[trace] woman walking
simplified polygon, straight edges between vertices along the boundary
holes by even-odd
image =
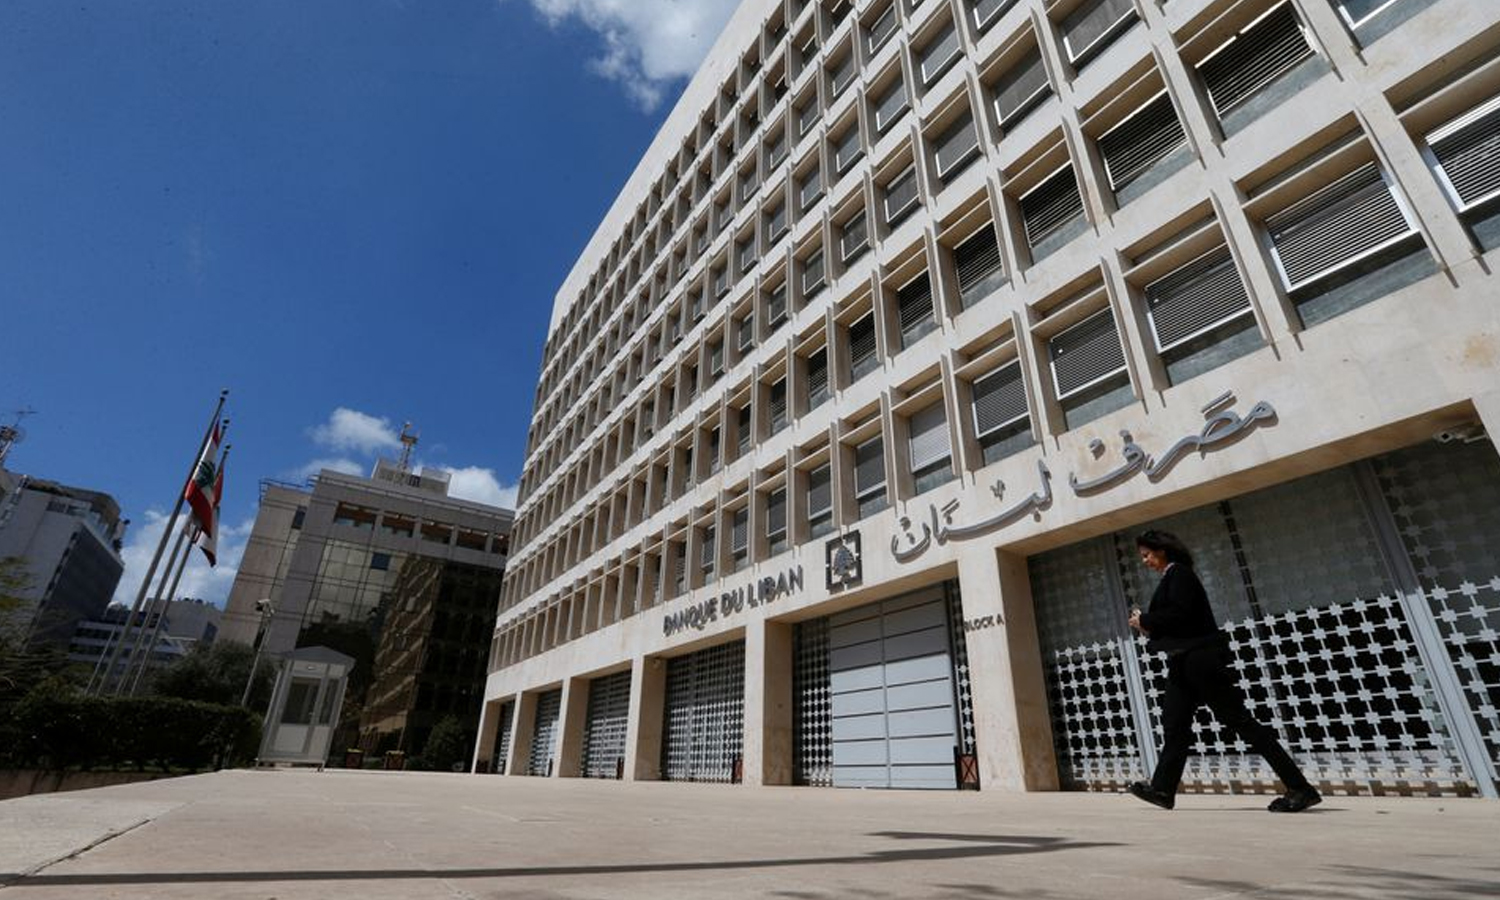
[[[1168,678],[1161,708],[1164,736],[1156,768],[1149,783],[1138,781],[1128,785],[1131,795],[1164,809],[1172,809],[1193,740],[1193,719],[1198,708],[1207,704],[1219,722],[1266,759],[1287,789],[1267,807],[1271,812],[1299,812],[1319,803],[1322,799],[1281,744],[1274,730],[1252,718],[1232,670],[1227,634],[1220,631],[1201,582],[1195,572],[1191,554],[1181,540],[1168,532],[1149,530],[1138,536],[1136,543],[1142,563],[1162,576],[1147,611],[1131,610],[1129,626],[1149,638],[1148,650],[1168,655]]]

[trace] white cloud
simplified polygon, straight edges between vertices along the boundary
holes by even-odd
[[[201,551],[193,548],[174,597],[202,599],[222,608],[235,578],[253,523],[253,518],[234,526],[222,525],[218,543],[217,565],[211,569]],[[167,523],[167,514],[155,509],[146,511],[144,522],[134,521],[128,531],[121,555],[125,563],[125,569],[114,595],[114,602],[129,606],[134,604],[136,597]],[[146,596],[153,596],[163,574],[173,544],[169,541]],[[187,518],[184,514],[178,521],[179,529]]]
[[[381,450],[395,450],[400,448],[400,432],[389,419],[376,417],[351,409],[340,407],[333,411],[327,422],[309,429],[309,435],[316,444],[337,451],[352,451],[360,454],[369,455]]]
[[[345,457],[321,458],[312,460],[290,473],[290,481],[300,483],[326,469],[350,475],[365,476],[372,470],[373,466],[364,464],[357,460]]]
[[[447,469],[451,477],[449,494],[454,497],[509,509],[515,510],[519,486],[503,484],[492,469],[472,466],[458,469]]]
[[[600,54],[587,63],[594,72],[619,83],[631,98],[647,112],[661,103],[665,88],[674,80],[692,76],[741,0],[530,0],[531,5],[554,27],[574,18],[599,35],[604,45]]]

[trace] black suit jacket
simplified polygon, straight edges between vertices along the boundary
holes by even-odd
[[[1170,566],[1163,575],[1153,594],[1149,608],[1141,614],[1141,624],[1149,636],[1148,649],[1157,652],[1180,652],[1221,642],[1226,638],[1220,631],[1202,583],[1190,566],[1177,563]]]

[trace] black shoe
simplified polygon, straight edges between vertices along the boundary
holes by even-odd
[[[1175,801],[1175,796],[1154,789],[1148,782],[1136,781],[1128,785],[1128,792],[1137,798],[1148,803],[1166,810],[1174,809]]]
[[[1294,813],[1303,811],[1322,802],[1321,794],[1315,789],[1311,787],[1288,790],[1284,795],[1273,800],[1267,807],[1269,811],[1283,813]]]

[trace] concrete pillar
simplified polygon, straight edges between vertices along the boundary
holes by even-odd
[[[636,657],[633,662],[624,770],[626,781],[661,780],[660,763],[661,759],[667,662],[659,657]]]
[[[753,785],[790,785],[793,779],[793,628],[791,624],[761,620],[747,624],[745,642],[744,731],[742,770],[743,783]]]
[[[523,692],[516,701],[515,721],[512,736],[511,752],[508,757],[506,775],[527,775],[531,743],[534,729],[538,695],[534,692]]]
[[[488,762],[494,756],[496,739],[501,725],[500,714],[505,702],[509,698],[497,698],[486,702],[483,706],[477,732],[475,751],[471,761],[470,772],[478,772],[480,761]]]
[[[1492,446],[1500,451],[1500,390],[1496,390],[1474,397],[1472,401],[1481,423],[1484,427],[1489,437]]]
[[[590,680],[582,678],[569,678],[563,683],[560,713],[560,734],[553,771],[553,777],[578,777],[582,770],[582,748],[586,722]]]
[[[1057,790],[1058,782],[1042,666],[1025,558],[1009,554],[976,553],[960,556],[959,573],[974,710],[981,787],[1008,791]]]

